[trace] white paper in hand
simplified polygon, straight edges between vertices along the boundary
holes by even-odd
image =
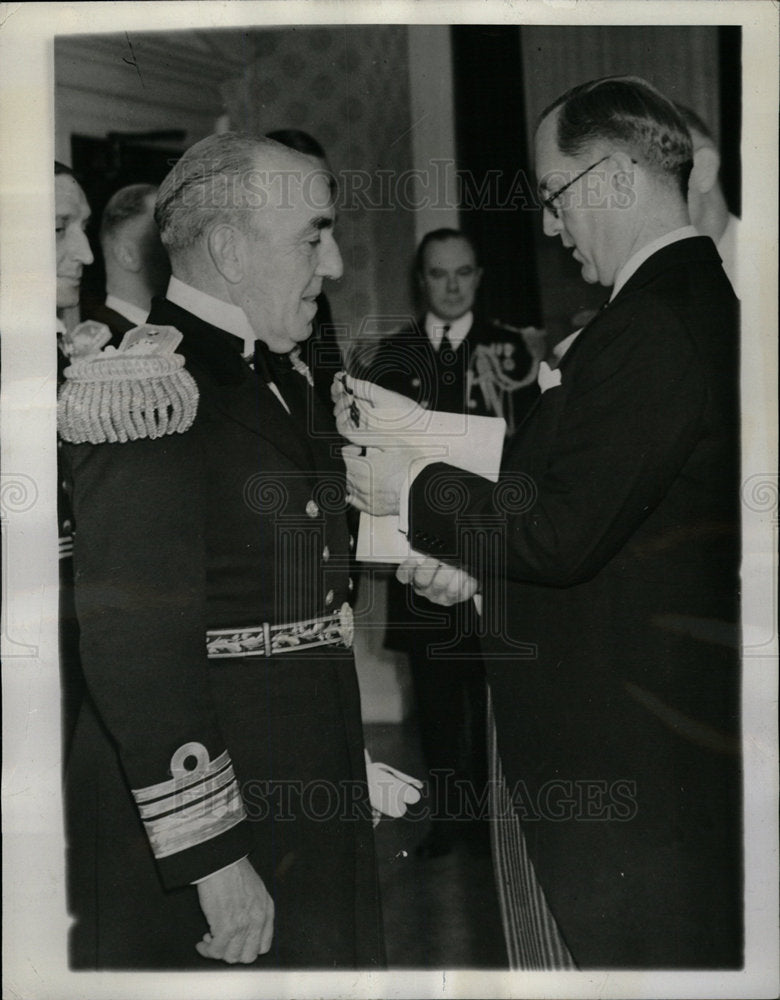
[[[376,444],[376,432],[380,425],[385,433],[385,447],[413,447],[416,460],[422,451],[431,461],[440,461],[482,476],[495,483],[498,478],[507,424],[502,418],[416,409],[413,413],[406,411],[406,421],[395,406],[385,410],[380,408],[371,410],[373,440]],[[361,513],[356,559],[367,562],[400,563],[413,552],[400,528],[399,517],[394,515],[379,517]]]

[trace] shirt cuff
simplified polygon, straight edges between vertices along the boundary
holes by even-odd
[[[410,463],[407,475],[400,491],[399,500],[399,531],[408,536],[409,526],[409,518],[408,513],[410,492],[415,479],[427,466],[440,462],[441,458],[422,457],[414,460]]]
[[[245,855],[241,858],[237,859],[237,860],[226,865],[207,875],[193,881],[189,884],[195,885],[199,884],[207,879],[220,872],[224,871],[248,857],[248,855]]]

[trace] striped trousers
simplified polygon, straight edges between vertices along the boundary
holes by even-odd
[[[528,970],[576,970],[577,966],[568,949],[536,877],[532,861],[528,855],[521,824],[514,810],[499,756],[490,690],[488,685],[488,754],[492,851],[495,877],[510,968]]]

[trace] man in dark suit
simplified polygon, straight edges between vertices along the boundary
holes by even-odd
[[[425,310],[422,316],[381,341],[371,360],[355,374],[414,400],[428,410],[504,417],[513,427],[538,393],[536,382],[541,344],[497,323],[481,318],[475,305],[482,274],[474,243],[458,229],[441,228],[425,234],[415,254],[414,273]],[[416,850],[421,857],[436,857],[449,853],[455,840],[464,839],[473,847],[488,849],[485,791],[487,782],[485,677],[475,626],[473,605],[465,604],[442,611],[393,578],[389,580],[386,645],[407,653],[414,686],[419,734],[429,774],[429,804],[433,826]]]
[[[67,784],[72,965],[78,968],[214,968],[209,959],[277,967],[372,967],[382,961],[382,936],[357,682],[352,654],[343,464],[339,454],[307,434],[307,409],[318,404],[302,366],[289,355],[309,335],[324,278],[342,274],[328,180],[310,159],[267,140],[224,134],[209,137],[188,150],[161,185],[155,213],[174,268],[166,299],[154,301],[149,319],[161,344],[178,329],[185,370],[167,356],[108,354],[75,366],[87,388],[111,405],[70,409],[63,389],[60,426],[73,442],[67,448],[76,523],[75,557],[83,665],[91,698],[78,721]],[[102,384],[99,372],[106,367],[127,377]],[[125,443],[97,443],[107,427]]]
[[[355,503],[379,513],[401,510],[413,549],[430,554],[426,563],[400,572],[433,599],[453,600],[481,586],[487,623],[483,645],[505,784],[497,786],[504,807],[494,840],[511,963],[527,967],[739,968],[742,962],[742,901],[739,622],[739,489],[738,308],[714,245],[689,226],[685,197],[692,157],[690,136],[673,106],[646,82],[616,77],[573,88],[543,113],[535,138],[536,168],[541,184],[545,231],[572,250],[586,280],[613,288],[609,303],[570,343],[557,369],[540,370],[541,399],[505,452],[498,485],[440,463],[417,466],[409,488],[409,459],[391,450],[349,455],[348,476]],[[430,501],[436,495],[459,499],[445,512]],[[349,409],[339,402],[339,421],[347,429]]]
[[[167,254],[161,242],[154,214],[157,187],[149,184],[133,184],[119,189],[110,199],[101,216],[100,241],[106,274],[106,297],[104,302],[84,302],[82,309],[83,317],[103,323],[111,330],[113,346],[118,346],[127,330],[146,322],[153,296],[164,293],[170,272]]]

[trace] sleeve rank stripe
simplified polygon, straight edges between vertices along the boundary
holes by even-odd
[[[143,820],[169,815],[200,802],[205,802],[213,797],[222,789],[235,782],[235,776],[231,765],[215,777],[206,782],[179,792],[165,798],[156,800],[152,803],[139,806],[139,812]]]
[[[135,800],[138,805],[164,796],[168,796],[213,777],[231,763],[227,750],[209,763],[207,767],[193,772],[185,778],[173,778],[154,785],[132,790]]]
[[[144,821],[144,825],[155,857],[161,859],[199,845],[222,834],[242,821],[246,815],[237,784],[233,782],[208,799],[200,801],[171,815]]]

